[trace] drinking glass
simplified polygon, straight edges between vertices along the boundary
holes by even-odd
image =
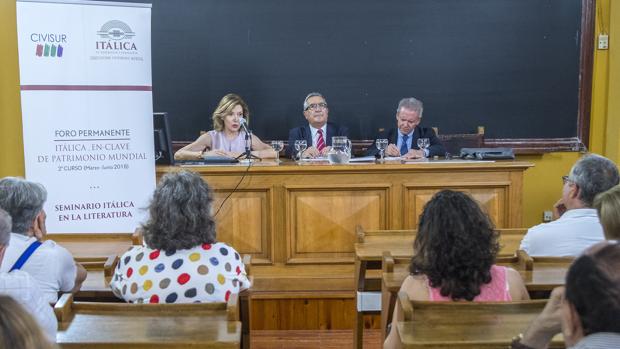
[[[429,138],[419,138],[417,141],[417,143],[418,147],[426,153],[425,149],[426,150],[430,145],[430,141]]]
[[[279,140],[274,140],[276,141],[272,141],[271,144],[272,147],[276,153],[276,157],[275,159],[276,163],[279,163],[279,156],[280,152],[283,148],[283,141]]]
[[[377,148],[380,152],[380,162],[384,162],[385,150],[387,148],[388,144],[388,139],[376,139],[376,146]]]
[[[296,140],[294,146],[295,146],[295,150],[298,152],[297,157],[300,161],[301,161],[303,153],[307,147],[307,141],[305,140]]]

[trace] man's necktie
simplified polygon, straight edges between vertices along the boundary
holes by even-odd
[[[402,135],[402,142],[400,150],[400,154],[403,155],[405,155],[409,151],[407,143],[407,141],[409,137],[409,135]]]
[[[316,148],[320,153],[325,147],[325,143],[322,129],[318,129],[318,136]]]

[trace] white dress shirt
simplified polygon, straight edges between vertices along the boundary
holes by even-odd
[[[309,125],[311,131],[312,137],[312,145],[308,145],[308,147],[313,146],[316,148],[318,143],[318,128],[314,128],[313,126]],[[322,130],[324,142],[326,147],[328,146],[326,130],[326,125],[328,124],[324,124],[320,129]]]
[[[566,211],[560,218],[552,222],[540,224],[529,229],[521,242],[520,249],[524,250],[531,256],[579,256],[585,249],[599,242],[604,240],[604,233],[595,209],[584,208],[582,209],[574,209]]]
[[[71,291],[74,287],[77,272],[77,268],[72,255],[63,247],[50,240],[46,240],[31,256],[25,263],[20,270],[24,271],[31,275],[37,282],[46,299],[50,303],[54,303],[58,300],[58,291],[67,292]],[[35,239],[34,237],[29,237],[19,234],[11,233],[10,241],[5,253],[4,259],[0,268],[0,272],[8,272],[17,260],[26,249]]]
[[[51,341],[56,342],[57,321],[52,308],[45,298],[39,287],[37,282],[26,272],[19,270],[15,270],[9,273],[5,272],[0,272],[0,294],[4,294],[10,296],[23,306],[36,320]]]

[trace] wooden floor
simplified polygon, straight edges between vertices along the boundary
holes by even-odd
[[[319,348],[336,349],[353,348],[353,330],[292,330],[280,331],[272,330],[259,330],[250,332],[252,349],[311,349]],[[368,329],[364,331],[364,349],[380,349],[382,345],[380,337],[382,333],[377,329]]]

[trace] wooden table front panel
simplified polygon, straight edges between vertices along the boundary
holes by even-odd
[[[218,240],[229,243],[241,253],[253,255],[253,264],[323,264],[354,263],[355,225],[361,225],[366,229],[415,229],[422,209],[434,193],[445,188],[468,192],[485,208],[498,228],[520,227],[522,218],[522,172],[532,164],[516,162],[497,163],[443,164],[422,163],[410,164],[317,165],[273,164],[265,163],[253,166],[246,172],[246,166],[193,167],[184,169],[198,172],[215,191],[214,212],[219,211],[216,217]],[[157,167],[158,178],[168,171],[180,171],[181,167]],[[241,183],[220,209],[222,203],[242,179]]]

